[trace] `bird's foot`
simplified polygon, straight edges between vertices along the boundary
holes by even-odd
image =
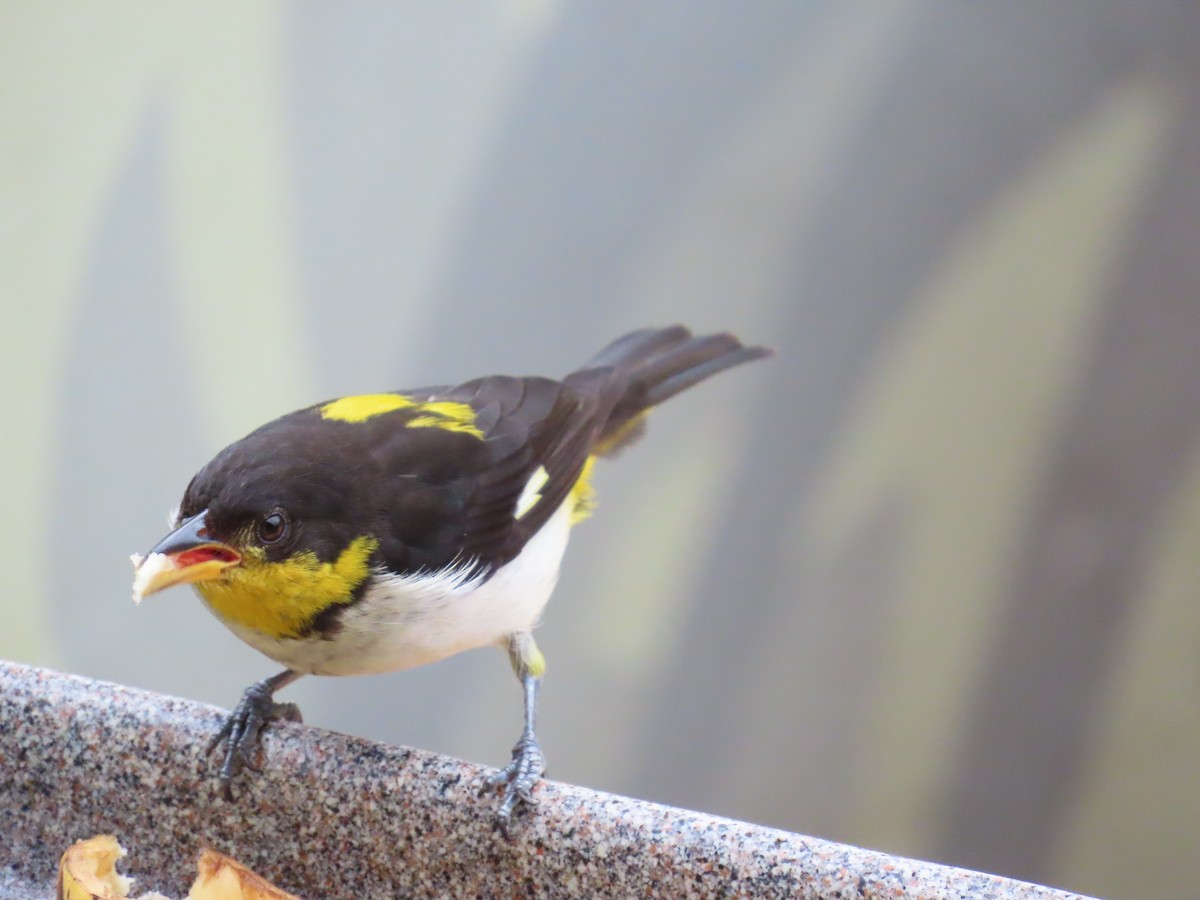
[[[512,817],[518,806],[535,807],[539,802],[531,793],[545,771],[545,761],[538,741],[532,733],[526,733],[515,745],[512,752],[512,760],[501,770],[487,778],[484,791],[504,786],[504,795],[495,819],[496,825],[505,837],[509,836]]]
[[[300,710],[294,703],[278,703],[273,700],[274,685],[268,679],[256,683],[247,688],[235,709],[206,747],[206,754],[211,754],[222,742],[226,743],[224,758],[219,775],[223,795],[229,802],[234,800],[232,785],[234,779],[244,769],[258,771],[256,757],[259,747],[260,732],[266,723],[281,719],[294,722],[302,722]]]

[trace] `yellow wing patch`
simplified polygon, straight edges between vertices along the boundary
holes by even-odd
[[[484,435],[475,424],[475,411],[469,404],[453,401],[432,401],[414,404],[414,408],[423,414],[407,422],[407,427],[435,427],[445,430],[470,434],[483,440]]]
[[[483,439],[483,434],[475,424],[475,411],[469,404],[453,401],[439,401],[419,402],[402,394],[386,393],[343,397],[320,406],[320,414],[325,419],[356,423],[364,422],[374,417],[402,409],[412,410],[420,414],[406,423],[406,427],[420,428],[429,427],[467,434]]]
[[[344,397],[323,405],[320,409],[322,418],[355,423],[360,422],[395,410],[414,406],[414,402],[408,397],[398,394],[369,394]]]
[[[356,537],[334,562],[320,562],[313,552],[304,552],[282,561],[267,561],[261,551],[247,550],[242,564],[226,570],[221,577],[194,585],[211,608],[223,619],[276,638],[299,637],[315,616],[330,606],[351,603],[354,590],[370,575],[369,558],[378,546],[377,539],[365,535]]]

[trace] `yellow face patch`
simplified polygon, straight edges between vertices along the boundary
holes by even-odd
[[[475,411],[469,404],[453,401],[438,401],[418,402],[404,395],[395,393],[350,396],[335,400],[320,407],[320,413],[325,419],[356,423],[363,422],[374,417],[402,409],[409,409],[419,414],[406,423],[406,427],[419,428],[432,427],[454,432],[467,433],[482,440],[483,434],[475,425]]]
[[[320,562],[312,552],[305,552],[281,561],[268,561],[261,550],[248,549],[244,554],[242,564],[228,569],[215,579],[196,583],[195,587],[212,609],[223,619],[277,638],[298,638],[315,616],[330,606],[349,603],[355,590],[369,575],[369,559],[379,542],[366,535],[355,538],[334,562]]]

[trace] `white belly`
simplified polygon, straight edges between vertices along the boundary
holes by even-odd
[[[568,499],[516,556],[485,581],[464,577],[462,572],[384,577],[378,580],[357,603],[347,609],[340,619],[341,630],[330,638],[317,637],[299,640],[275,640],[227,622],[242,640],[294,671],[311,674],[334,675],[368,674],[415,667],[479,646],[506,643],[508,635],[534,628],[554,588],[569,534],[572,502]]]

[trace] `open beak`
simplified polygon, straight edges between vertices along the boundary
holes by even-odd
[[[161,541],[144,557],[135,554],[131,557],[135,572],[133,598],[135,602],[171,586],[216,578],[226,569],[241,562],[241,555],[229,545],[211,538],[206,531],[206,511],[188,519]]]

